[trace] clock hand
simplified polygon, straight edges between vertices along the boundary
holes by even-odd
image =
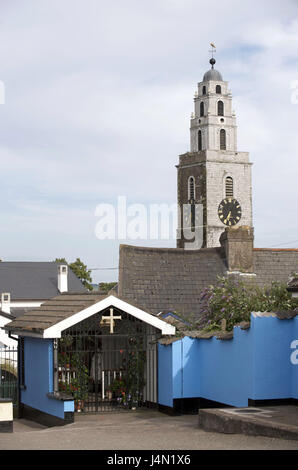
[[[231,216],[231,211],[230,211],[227,217],[224,222],[226,224],[230,218]]]

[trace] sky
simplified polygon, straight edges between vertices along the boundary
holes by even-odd
[[[210,41],[216,44],[216,67],[229,83],[238,124],[238,150],[249,152],[253,167],[253,219],[256,247],[298,248],[297,200],[298,196],[298,0],[253,0],[247,1],[219,0],[113,0],[0,0],[0,81],[5,90],[5,102],[0,105],[0,171],[1,259],[7,261],[51,261],[58,257],[65,257],[70,263],[79,257],[92,271],[93,282],[117,281],[119,243],[148,246],[175,246],[175,240],[101,240],[96,237],[96,208],[101,204],[115,204],[119,196],[127,197],[128,204],[176,204],[178,155],[189,151],[189,128],[196,86],[210,66]]]

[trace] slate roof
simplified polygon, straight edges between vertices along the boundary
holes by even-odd
[[[11,294],[11,300],[48,299],[54,297],[59,293],[58,288],[58,269],[59,263],[51,262],[0,262],[0,292],[6,292]],[[69,268],[68,273],[68,288],[69,292],[86,292],[86,289],[81,282]]]
[[[88,292],[84,294],[78,293],[80,294],[63,293],[43,303],[40,307],[29,310],[23,315],[15,319],[5,326],[5,329],[11,331],[24,331],[36,333],[40,333],[46,329],[96,303],[106,297],[108,295],[101,295],[97,293]]]
[[[200,314],[200,294],[205,287],[217,283],[217,277],[226,275],[227,265],[220,248],[211,248],[188,251],[178,248],[157,248],[139,247],[128,245],[120,245],[118,294],[156,314],[162,310],[174,311],[178,314],[185,315],[193,314],[197,318]],[[269,285],[272,281],[287,282],[291,272],[298,271],[298,250],[286,250],[254,249],[254,273],[257,275],[251,278],[259,285]]]
[[[261,285],[265,285],[269,284],[273,281],[287,283],[291,274],[294,272],[298,272],[298,249],[268,249],[254,248],[254,271],[257,275],[256,282]]]
[[[200,294],[205,287],[215,282],[218,275],[224,275],[226,268],[225,262],[222,258],[220,248],[211,248],[189,251],[173,248],[156,248],[138,247],[127,245],[120,245],[118,290],[119,295],[137,303],[147,309],[156,314],[162,310],[174,311],[179,314],[199,313]]]

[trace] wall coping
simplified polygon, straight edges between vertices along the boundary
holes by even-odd
[[[71,396],[63,393],[57,392],[50,392],[52,393],[47,393],[47,396],[48,398],[60,401],[74,401],[74,397]]]

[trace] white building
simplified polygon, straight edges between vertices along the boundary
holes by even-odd
[[[86,292],[86,289],[68,266],[54,262],[0,262],[0,344],[10,347],[16,347],[16,341],[10,338],[6,332],[2,329],[7,323],[22,315],[28,311],[38,307],[45,301],[65,292]]]

